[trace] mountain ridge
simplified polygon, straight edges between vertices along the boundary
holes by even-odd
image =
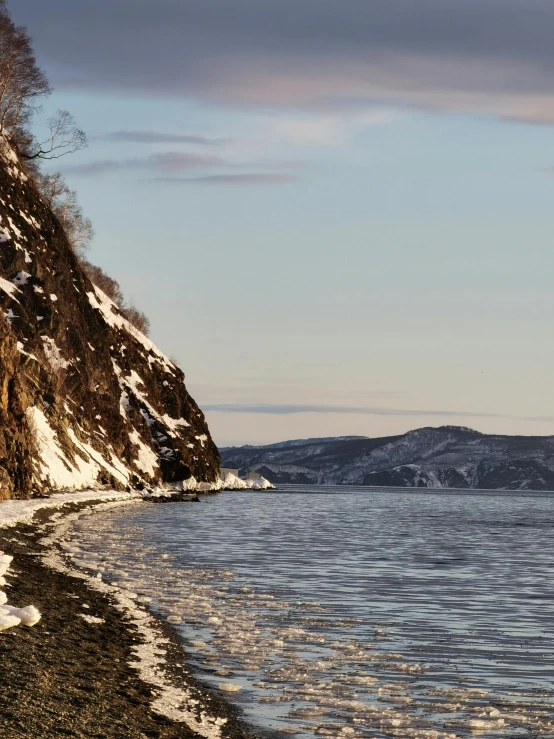
[[[462,426],[444,426],[416,429],[400,435],[385,437],[328,437],[321,439],[296,440],[258,447],[225,447],[220,449],[222,465],[256,471],[273,483],[337,484],[408,487],[508,489],[523,490],[554,490],[554,436],[538,436],[534,437],[485,434]]]

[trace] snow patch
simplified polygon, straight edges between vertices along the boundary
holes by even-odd
[[[26,285],[28,281],[31,276],[30,274],[24,271],[20,271],[14,279],[13,282],[14,284],[19,286],[24,285]]]
[[[112,362],[122,390],[122,399],[120,405],[120,410],[125,417],[127,413],[123,414],[122,409],[128,412],[128,395],[126,389],[130,390],[140,403],[145,406],[148,412],[148,418],[146,418],[144,409],[140,411],[150,427],[155,419],[165,426],[169,435],[175,438],[180,427],[188,427],[191,425],[184,419],[177,419],[173,418],[166,413],[162,417],[149,402],[145,394],[139,388],[139,386],[144,386],[144,382],[135,370],[132,370],[131,374],[125,378],[116,362],[112,360]]]
[[[74,461],[70,460],[60,445],[57,433],[52,428],[42,410],[35,406],[28,410],[32,425],[36,430],[36,441],[40,462],[40,480],[47,481],[54,488],[75,490],[94,487],[97,483],[98,476],[101,471],[106,471],[119,481],[126,485],[131,474],[111,452],[109,462],[91,446],[79,440],[71,428],[67,430],[67,435],[73,444],[87,459],[76,454]]]
[[[94,292],[86,292],[92,307],[100,311],[108,325],[113,328],[117,328],[125,330],[135,339],[148,351],[153,353],[164,370],[173,375],[175,368],[173,364],[155,345],[152,341],[136,328],[120,314],[119,309],[113,301],[99,288],[93,284]]]
[[[157,468],[159,467],[159,463],[157,455],[152,450],[152,449],[145,445],[137,431],[133,430],[134,431],[128,435],[133,444],[139,447],[138,457],[134,462],[135,466],[143,472],[153,478],[155,477]]]
[[[20,293],[21,291],[11,282],[1,277],[0,278],[0,289],[7,293],[9,296],[18,302],[13,293]]]
[[[39,361],[36,356],[32,354],[27,352],[24,350],[24,346],[22,342],[18,341],[17,344],[17,348],[20,353],[38,362]]]
[[[47,508],[58,508],[67,504],[97,501],[114,501],[129,502],[141,499],[138,493],[134,493],[111,491],[100,491],[89,490],[80,492],[54,494],[46,498],[41,498],[26,500],[11,500],[0,502],[0,529],[4,527],[12,527],[20,523],[30,522],[38,511]]]
[[[54,372],[67,368],[70,364],[70,362],[64,359],[59,348],[52,337],[42,336],[43,347],[46,358]]]

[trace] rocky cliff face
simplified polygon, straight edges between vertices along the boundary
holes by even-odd
[[[470,429],[457,427],[421,428],[398,437],[317,439],[287,442],[261,447],[246,447],[221,449],[223,466],[257,471],[274,484],[287,483],[445,488],[532,490],[554,490],[554,437],[518,437],[482,434]]]
[[[201,411],[185,389],[183,373],[154,344],[124,319],[116,306],[86,278],[56,218],[45,204],[8,144],[0,137],[0,313],[0,422],[0,497],[27,496],[31,490],[40,494],[52,489],[74,489],[106,483],[117,487],[194,479],[209,483],[217,479],[219,456]]]
[[[31,491],[33,463],[33,442],[25,412],[27,399],[22,386],[19,362],[19,354],[8,323],[0,317],[0,500],[13,497],[16,493],[23,497],[28,497]]]

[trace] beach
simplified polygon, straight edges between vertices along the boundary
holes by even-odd
[[[0,692],[0,738],[5,739],[46,739],[63,736],[90,739],[148,738],[171,739],[195,736],[241,738],[255,737],[256,733],[241,722],[236,708],[194,679],[186,663],[186,656],[171,627],[148,614],[130,600],[114,596],[108,585],[101,584],[101,590],[91,587],[84,574],[61,567],[53,527],[58,528],[65,517],[91,507],[92,501],[56,508],[40,509],[31,521],[0,529],[0,550],[14,557],[6,590],[10,603],[21,605],[34,604],[42,614],[41,621],[31,628],[21,626],[0,632],[0,659],[2,688]]]
[[[305,486],[295,491],[200,496],[200,503],[147,503],[135,493],[92,492],[0,504],[0,551],[13,558],[3,588],[12,607],[36,606],[43,618],[31,629],[21,624],[0,633],[0,739],[71,737],[203,737],[207,739],[249,739],[286,734],[333,739],[454,739],[550,736],[554,729],[552,678],[551,589],[545,583],[551,560],[552,494],[423,491]]]

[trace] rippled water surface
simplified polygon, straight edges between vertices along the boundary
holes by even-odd
[[[138,506],[102,513],[77,524],[67,548],[78,564],[100,572],[104,578],[134,592],[178,628],[202,678],[232,693],[250,720],[281,731],[306,736],[420,737],[431,738],[482,735],[500,737],[554,736],[554,494],[440,492],[303,486],[276,492],[240,492],[204,497],[200,503]]]

